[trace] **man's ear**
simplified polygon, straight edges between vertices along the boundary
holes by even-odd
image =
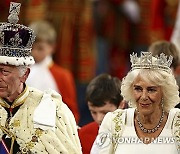
[[[30,68],[27,68],[26,71],[23,76],[20,77],[21,82],[24,83],[26,82],[24,81],[26,81],[28,77],[30,72]]]

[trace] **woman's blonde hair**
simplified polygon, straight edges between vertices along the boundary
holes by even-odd
[[[163,106],[165,111],[168,112],[169,112],[170,109],[175,107],[175,105],[179,103],[179,95],[178,86],[175,79],[174,75],[172,73],[168,73],[162,70],[152,69],[136,69],[134,70],[129,72],[125,78],[123,79],[121,89],[121,93],[123,96],[125,100],[129,102],[129,106],[134,107],[136,107],[136,103],[134,98],[133,97],[133,84],[136,78],[139,77],[143,80],[147,82],[152,83],[156,85],[161,87],[163,94]]]

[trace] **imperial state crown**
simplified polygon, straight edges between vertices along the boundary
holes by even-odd
[[[23,25],[17,23],[19,19],[18,17],[20,10],[20,8],[21,4],[19,3],[11,2],[10,5],[9,13],[8,22],[6,22],[0,23],[0,63],[3,64],[14,65],[18,66],[23,65],[30,65],[34,64],[34,59],[31,55],[31,51],[33,43],[35,40],[35,36],[32,29]]]

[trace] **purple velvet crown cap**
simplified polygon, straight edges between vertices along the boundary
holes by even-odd
[[[34,64],[34,59],[31,55],[31,51],[33,43],[35,40],[35,36],[33,30],[23,25],[17,24],[18,20],[19,20],[18,16],[20,9],[20,3],[17,3],[11,2],[10,7],[10,12],[9,10],[10,16],[9,14],[8,21],[10,22],[5,22],[0,24],[0,63],[2,64],[17,65],[15,66],[26,65],[30,65]]]

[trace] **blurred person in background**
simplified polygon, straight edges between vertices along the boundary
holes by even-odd
[[[149,46],[148,51],[152,53],[153,56],[159,55],[158,56],[162,53],[163,53],[168,56],[172,55],[173,59],[172,63],[171,68],[175,76],[178,86],[180,85],[179,79],[180,77],[180,53],[177,47],[174,43],[168,41],[162,40],[158,41],[157,41],[153,43]],[[180,107],[180,103],[175,107]],[[180,87],[179,88],[180,91]]]
[[[78,103],[77,105],[76,89],[73,77],[70,71],[58,65],[53,61],[52,56],[55,50],[56,44],[56,32],[54,28],[48,21],[42,20],[40,21],[36,21],[30,24],[29,26],[33,29],[36,36],[36,39],[32,49],[32,56],[33,56],[35,60],[35,64],[31,67],[31,74],[30,74],[28,79],[27,80],[27,84],[31,86],[35,87],[41,90],[46,90],[50,88],[55,90],[61,94],[64,101],[74,114],[77,123],[78,125],[79,120]]]
[[[178,8],[176,14],[176,20],[173,30],[171,37],[171,40],[170,41],[174,43],[177,47],[180,53],[180,1],[178,1]]]
[[[122,108],[127,108],[127,105],[123,99],[121,95],[121,89],[120,91],[121,84],[121,80],[116,77],[112,77],[111,75],[107,74],[100,74],[91,81],[87,87],[86,94],[86,100],[88,104],[89,109],[94,121],[84,126],[79,129],[79,135],[82,147],[83,154],[89,154],[94,141],[98,133],[99,126],[100,126],[103,119],[106,114],[106,113],[111,112],[119,108],[124,109]]]
[[[159,55],[158,56],[162,53],[163,53],[168,56],[170,56],[170,54],[173,58],[173,61],[171,67],[172,70],[175,76],[175,77],[179,75],[180,75],[180,53],[177,47],[174,43],[164,40],[161,40],[154,42],[149,46],[148,51],[152,53],[153,56]]]
[[[105,72],[117,77],[121,79],[123,78],[129,68],[129,64],[128,62],[130,47],[132,42],[130,41],[131,37],[131,27],[138,23],[140,18],[139,14],[140,16],[139,8],[136,1],[134,0],[95,0],[92,4],[93,17],[96,40],[97,57],[95,58],[97,59],[96,74],[100,74]]]

